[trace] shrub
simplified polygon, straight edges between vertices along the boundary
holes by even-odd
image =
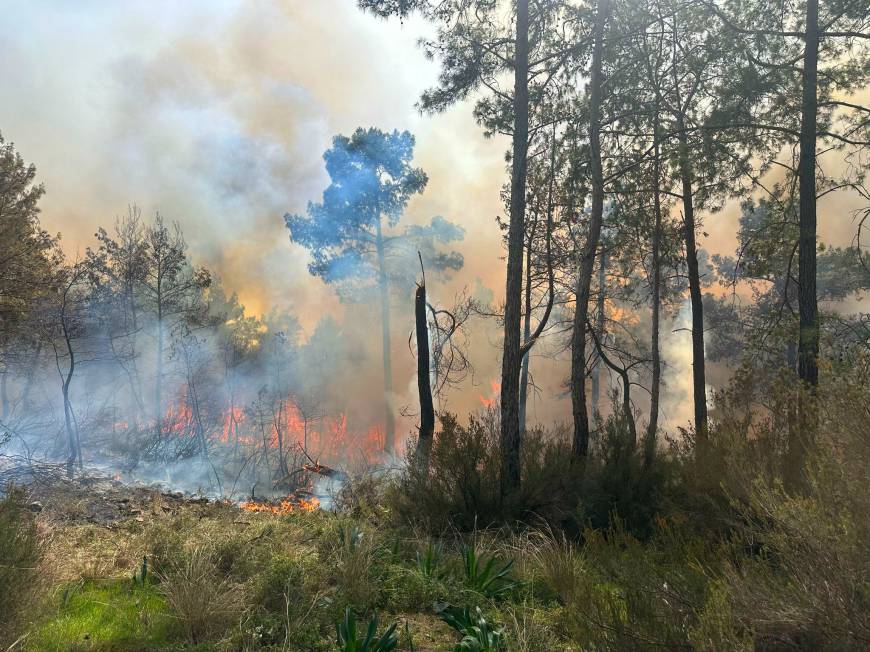
[[[200,546],[172,564],[168,570],[160,574],[160,590],[183,628],[189,643],[198,643],[224,634],[243,611],[244,598],[242,589],[217,572],[212,552]]]
[[[525,435],[521,459],[522,489],[508,500],[502,501],[499,484],[500,456],[496,424],[482,422],[472,415],[467,426],[462,426],[454,415],[444,414],[441,418],[441,428],[434,440],[427,468],[422,468],[411,455],[397,482],[387,492],[385,498],[388,505],[401,521],[415,523],[436,534],[451,529],[470,531],[499,522],[534,522],[545,520],[559,524],[574,516],[580,476],[579,466],[571,463],[570,446],[563,432],[528,431]]]
[[[462,548],[462,556],[464,575],[467,586],[471,589],[489,598],[499,597],[511,591],[518,585],[511,579],[510,574],[513,564],[512,560],[505,563],[499,567],[499,560],[493,555],[484,563],[483,557],[479,555],[474,545],[467,545]]]
[[[353,524],[339,526],[337,544],[331,556],[327,560],[333,570],[334,577],[344,602],[362,609],[373,607],[378,600],[379,588],[374,579],[375,566],[386,553],[379,548],[373,535]]]
[[[577,517],[579,525],[589,525],[596,529],[607,529],[616,520],[633,535],[643,538],[648,537],[653,531],[656,517],[664,510],[668,490],[674,476],[668,457],[661,454],[654,457],[651,464],[646,464],[640,451],[634,446],[629,425],[624,415],[620,412],[607,418],[599,427],[599,437],[586,464],[579,510]]]
[[[39,590],[39,565],[43,555],[43,545],[39,535],[33,514],[27,509],[24,492],[18,489],[10,488],[6,496],[0,500],[0,645],[3,649],[17,638],[22,618],[37,597]]]
[[[755,553],[739,565],[730,566],[727,578],[732,598],[731,605],[744,627],[755,632],[757,645],[762,649],[816,649],[823,650],[862,649],[870,645],[870,502],[867,488],[870,477],[870,377],[859,374],[826,383],[819,400],[818,431],[814,454],[808,459],[805,485],[789,492],[781,482],[754,482],[748,500],[740,505],[743,525],[739,533],[744,546]]]

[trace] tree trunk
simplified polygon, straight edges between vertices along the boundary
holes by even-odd
[[[660,300],[661,296],[660,251],[662,215],[660,197],[660,159],[658,105],[655,107],[656,114],[654,132],[653,191],[654,226],[652,237],[652,280],[651,351],[652,365],[650,414],[645,447],[645,460],[647,464],[651,463],[655,453],[656,439],[658,427],[661,375],[660,346]]]
[[[427,314],[426,288],[425,281],[415,289],[415,325],[417,352],[417,379],[420,408],[420,424],[417,448],[417,460],[422,468],[428,468],[428,461],[433,439],[435,426],[435,418],[430,375],[430,356]]]
[[[64,420],[68,443],[67,476],[72,478],[74,468],[77,460],[80,470],[82,467],[82,461],[80,444],[70,396],[70,388],[76,365],[76,358],[72,344],[72,340],[67,322],[66,307],[67,296],[64,296],[60,317],[62,333],[69,361],[66,374],[62,376],[62,394],[64,409]]]
[[[521,349],[520,334],[526,179],[528,138],[528,37],[529,17],[528,0],[516,0],[516,29],[514,75],[514,125],[512,139],[512,165],[508,241],[503,353],[500,402],[501,494],[506,496],[520,487],[520,457],[521,439],[519,427],[519,381],[521,362]]]
[[[603,337],[605,325],[606,267],[607,252],[602,242],[599,259],[598,289],[596,311],[596,327],[599,337]],[[591,404],[593,417],[600,417],[600,412],[601,379],[602,365],[600,357],[596,352],[591,373]]]
[[[156,440],[162,449],[162,422],[163,418],[162,401],[162,389],[164,342],[163,305],[162,288],[162,281],[161,274],[158,270],[157,287],[157,336],[156,359],[156,370],[154,394],[155,400],[154,408],[155,434]]]
[[[707,416],[703,306],[695,235],[696,231],[693,198],[693,176],[688,149],[688,144],[685,128],[684,118],[681,114],[676,121],[679,134],[679,165],[682,187],[682,198],[684,217],[684,235],[692,317],[693,396],[696,434],[698,443],[703,446],[707,439]]]
[[[377,222],[376,237],[376,244],[378,260],[378,280],[381,309],[383,365],[385,424],[384,453],[393,454],[395,443],[395,426],[393,404],[393,384],[391,360],[391,349],[389,303],[389,295],[384,246],[380,217]]]
[[[532,311],[531,302],[531,283],[532,279],[531,268],[532,240],[530,239],[527,245],[526,258],[526,277],[524,293],[525,312],[523,318],[523,343],[528,342],[531,335],[531,316]],[[530,350],[522,357],[519,400],[519,429],[521,434],[526,431],[529,367]]]
[[[591,282],[603,217],[604,183],[600,144],[600,123],[602,75],[602,54],[605,29],[611,10],[611,0],[600,0],[594,26],[594,40],[589,89],[589,113],[590,117],[589,136],[592,202],[587,241],[582,254],[575,297],[576,301],[572,337],[571,372],[573,431],[573,452],[575,457],[584,459],[588,452],[589,430],[585,383],[586,379],[586,339],[585,335]]]
[[[806,29],[802,87],[802,106],[799,169],[799,216],[798,269],[799,336],[797,358],[798,376],[803,386],[813,392],[818,384],[818,363],[820,332],[816,287],[816,231],[817,227],[816,202],[817,77],[819,34],[818,20],[819,6],[818,0],[807,0]],[[798,425],[793,431],[789,445],[790,469],[796,481],[801,477],[807,452],[814,442],[816,426],[814,410],[802,401]]]

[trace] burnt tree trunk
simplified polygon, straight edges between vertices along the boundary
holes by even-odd
[[[425,280],[417,288],[415,294],[415,326],[417,353],[417,381],[420,406],[420,425],[417,446],[417,459],[422,468],[428,467],[428,462],[434,435],[435,423],[435,416],[431,385],[430,370],[430,354],[428,330],[426,289]]]
[[[589,138],[592,202],[587,241],[582,254],[575,297],[576,301],[572,337],[571,372],[573,431],[573,453],[576,458],[585,458],[588,452],[589,438],[589,424],[586,400],[586,339],[585,335],[591,284],[596,251],[598,246],[603,218],[604,184],[600,143],[603,40],[606,26],[611,10],[611,0],[600,0],[594,27],[594,41],[591,66],[589,100]]]
[[[520,460],[521,438],[519,426],[519,381],[521,362],[520,324],[521,318],[522,280],[529,112],[528,83],[528,66],[529,48],[528,43],[529,15],[528,0],[517,0],[514,69],[514,96],[513,101],[514,121],[512,139],[512,163],[508,241],[503,353],[500,395],[500,437],[501,459],[500,488],[503,497],[520,487]]]

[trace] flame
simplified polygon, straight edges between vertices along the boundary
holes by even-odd
[[[262,513],[283,514],[302,511],[305,512],[312,512],[320,508],[320,502],[316,497],[300,498],[289,496],[279,502],[261,501],[244,502],[240,504],[240,508],[249,512]]]
[[[182,386],[167,407],[161,423],[161,432],[165,438],[192,439],[197,435],[197,426],[202,424],[205,436],[212,446],[219,445],[254,450],[282,451],[285,455],[294,450],[303,451],[313,461],[335,464],[360,455],[370,462],[376,461],[382,454],[384,443],[383,429],[377,425],[362,429],[350,429],[345,412],[306,420],[293,395],[276,400],[264,410],[262,416],[268,423],[263,431],[260,414],[253,412],[250,405],[235,405],[225,408],[218,414],[195,414],[187,387]],[[118,421],[112,427],[125,429],[149,430],[153,425]]]
[[[490,382],[492,391],[489,397],[484,396],[483,394],[479,395],[479,400],[484,407],[488,409],[492,407],[496,402],[500,394],[501,388],[501,382],[493,378]]]

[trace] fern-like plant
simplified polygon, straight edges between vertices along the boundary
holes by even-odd
[[[378,620],[374,615],[370,620],[364,638],[359,638],[356,619],[351,609],[347,606],[344,619],[336,624],[338,649],[342,652],[390,652],[398,646],[398,639],[396,633],[397,624],[393,623],[385,630],[381,636],[377,638]]]

